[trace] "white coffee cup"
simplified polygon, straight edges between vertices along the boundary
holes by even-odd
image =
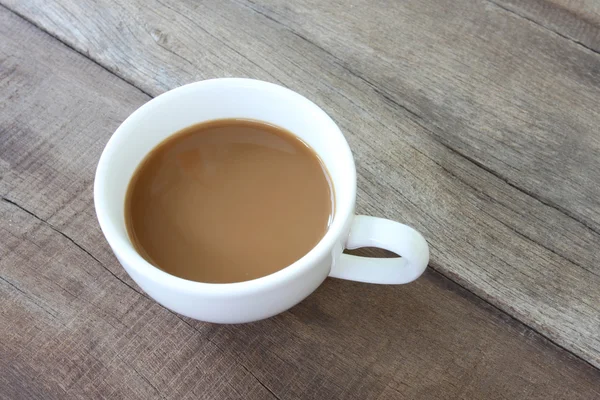
[[[163,306],[188,317],[215,323],[241,323],[263,319],[287,310],[308,296],[328,277],[383,284],[399,284],[411,282],[423,273],[429,261],[428,245],[422,236],[412,228],[397,222],[368,216],[355,216],[356,176],[354,161],[349,146],[339,128],[323,110],[301,95],[277,85],[256,80],[229,78],[202,81],[186,85],[162,94],[142,106],[123,122],[106,145],[97,168],[94,187],[95,208],[101,228],[114,253],[129,275],[142,289]],[[163,140],[181,129],[200,122],[223,118],[244,118],[264,121],[284,128],[294,133],[313,148],[323,161],[332,179],[335,195],[335,213],[329,229],[321,241],[301,259],[277,272],[257,279],[236,283],[218,284],[190,281],[169,274],[150,264],[137,253],[129,239],[124,220],[124,199],[129,182],[135,169],[146,155]],[[361,247],[380,247],[396,253],[402,257],[384,259],[353,256],[342,253],[344,248],[353,249]]]

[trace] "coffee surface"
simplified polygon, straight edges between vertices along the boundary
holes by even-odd
[[[150,152],[135,171],[128,188],[125,205],[125,217],[128,234],[136,249],[148,262],[171,274],[185,279],[210,283],[227,283],[245,281],[265,276],[288,266],[309,252],[326,233],[333,213],[334,202],[329,176],[320,159],[312,149],[289,131],[257,121],[233,119],[206,122],[191,126],[169,137]]]

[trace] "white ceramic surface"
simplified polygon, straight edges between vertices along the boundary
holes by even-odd
[[[356,171],[350,148],[338,127],[324,111],[303,96],[277,85],[256,80],[229,78],[196,82],[167,92],[146,103],[125,120],[108,142],[97,167],[94,189],[95,208],[101,228],[114,253],[127,272],[140,287],[159,303],[180,314],[200,320],[219,323],[243,323],[267,318],[290,308],[312,293],[328,276],[365,282],[394,284],[411,282],[422,274],[429,260],[428,245],[422,236],[410,227],[392,221],[371,217],[354,215],[356,188]],[[293,264],[271,275],[245,282],[225,284],[200,283],[175,277],[149,264],[134,249],[128,237],[124,220],[124,200],[128,184],[135,169],[149,151],[167,137],[183,128],[202,121],[236,117],[260,120],[280,126],[296,134],[317,152],[325,164],[332,178],[336,201],[334,218],[326,235],[309,253]],[[384,247],[403,257],[390,259],[372,259],[341,254],[344,248],[367,247]]]

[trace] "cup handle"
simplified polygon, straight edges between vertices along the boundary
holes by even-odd
[[[354,218],[346,244],[346,249],[354,249],[362,247],[379,247],[393,252],[401,256],[396,258],[376,258],[364,257],[342,254],[339,260],[332,265],[330,277],[363,282],[381,284],[405,284],[417,279],[427,267],[429,259],[429,247],[422,235],[409,226],[390,220],[368,216],[359,215]]]

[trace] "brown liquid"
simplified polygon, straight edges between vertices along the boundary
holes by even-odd
[[[151,151],[136,170],[129,185],[125,205],[125,221],[130,238],[138,252],[149,262],[167,272],[182,278],[201,282],[224,283],[244,281],[266,276],[291,264],[309,252],[325,234],[333,213],[333,197],[328,175],[321,161],[314,151],[290,132],[258,121],[227,119],[207,122],[189,127],[168,138]]]

